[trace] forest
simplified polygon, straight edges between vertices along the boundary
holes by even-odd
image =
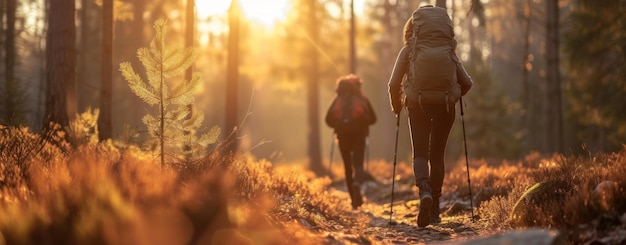
[[[45,1],[7,1],[2,12],[2,84],[1,119],[4,125],[23,125],[37,131],[51,119],[47,93],[55,87],[66,92],[57,100],[66,100],[67,119],[58,119],[62,125],[89,108],[100,108],[99,139],[120,138],[131,130],[143,131],[141,118],[149,108],[131,92],[119,69],[119,64],[126,61],[141,69],[135,51],[148,45],[153,32],[152,24],[161,17],[168,20],[167,44],[172,47],[193,47],[199,56],[186,73],[197,72],[201,81],[195,95],[194,110],[203,112],[206,119],[201,128],[219,126],[229,132],[249,114],[246,127],[242,127],[241,150],[265,140],[272,142],[255,150],[254,154],[275,162],[320,161],[327,153],[332,134],[329,128],[318,122],[332,99],[336,77],[351,73],[359,75],[365,82],[364,88],[381,120],[372,127],[370,158],[390,159],[388,146],[393,139],[393,116],[388,102],[387,81],[401,43],[401,31],[404,21],[415,8],[429,2],[357,1],[353,33],[348,2],[328,0],[315,4],[313,16],[305,3],[283,1],[272,14],[256,13],[242,2],[241,21],[230,23],[228,17],[229,5],[224,3],[200,3],[188,10],[185,1],[115,1],[113,18],[105,25],[102,1],[78,1],[71,9],[73,16],[48,14]],[[548,153],[614,152],[621,149],[626,135],[623,120],[623,37],[619,8],[621,0],[597,6],[588,2],[559,1],[558,9],[547,12],[542,1],[489,1],[471,10],[471,1],[450,1],[450,13],[454,21],[459,54],[476,83],[475,90],[466,97],[468,147],[473,157],[517,159],[533,151]],[[49,20],[73,17],[64,23],[74,23],[58,37],[59,45],[68,43],[67,36],[74,36],[74,45],[67,47],[69,58],[45,48],[54,43]],[[65,67],[66,61],[75,66],[58,82],[52,82],[49,63]],[[460,126],[454,126],[449,156],[456,159],[462,155],[458,146]],[[546,35],[548,14],[557,14],[552,40]],[[229,35],[229,25],[237,25],[237,35]],[[399,151],[405,156],[409,155],[407,147]]]
[[[373,244],[447,242],[460,243],[501,233],[539,227],[564,244],[619,244],[626,241],[626,163],[626,0],[559,0],[230,0],[1,0],[0,5],[0,244],[230,244]],[[407,113],[401,111],[399,127],[389,101],[389,79],[402,43],[404,23],[418,7],[430,4],[445,8],[454,26],[457,54],[475,84],[456,106],[456,117],[446,146],[446,171],[442,199],[444,223],[424,230],[415,228],[413,215],[419,206],[412,177],[412,148]],[[370,182],[364,191],[367,201],[360,213],[349,208],[342,161],[333,129],[324,124],[324,117],[335,95],[337,78],[351,73],[359,76],[378,119],[369,129],[364,158]]]

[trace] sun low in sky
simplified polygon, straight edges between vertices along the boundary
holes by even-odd
[[[238,0],[243,12],[244,16],[251,21],[257,21],[268,27],[272,27],[277,21],[284,20],[286,17],[288,9],[288,0]],[[229,0],[196,0],[196,5],[198,16],[201,18],[205,18],[214,15],[221,15],[226,13],[231,3]]]

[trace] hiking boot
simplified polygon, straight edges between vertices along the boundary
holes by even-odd
[[[440,212],[440,207],[439,198],[434,197],[433,200],[433,204],[431,210],[430,224],[436,224],[441,223]]]
[[[430,178],[426,176],[420,176],[416,178],[416,185],[419,189],[420,203],[419,211],[417,219],[418,227],[424,227],[430,225],[431,210],[433,202],[432,190],[430,180]],[[414,167],[421,165],[425,163],[427,164],[425,160],[418,158],[414,159]],[[418,171],[414,174],[417,176]]]
[[[429,225],[431,221],[431,210],[433,203],[433,199],[431,194],[427,192],[422,193],[424,194],[420,194],[420,205],[417,220],[418,227],[425,227]]]
[[[363,201],[361,200],[356,200],[354,201],[353,201],[351,205],[352,205],[353,210],[355,210],[359,208],[361,205],[362,207]]]
[[[350,192],[351,199],[352,201],[352,205],[353,209],[357,209],[359,207],[363,204],[363,198],[361,194],[360,187],[360,185],[355,183],[352,187],[352,189]]]

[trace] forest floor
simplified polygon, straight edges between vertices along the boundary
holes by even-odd
[[[500,239],[493,244],[526,244],[528,238],[539,238],[548,233],[546,242],[529,244],[626,244],[626,150],[616,153],[602,153],[586,156],[574,156],[530,154],[518,162],[477,160],[450,164],[445,175],[440,202],[442,223],[419,228],[416,223],[419,208],[418,191],[413,182],[413,169],[406,163],[393,164],[383,161],[370,161],[367,169],[371,175],[361,187],[366,203],[357,209],[351,209],[341,166],[335,165],[325,176],[317,176],[301,164],[273,166],[271,162],[242,157],[223,162],[210,158],[191,169],[164,168],[149,154],[131,148],[121,151],[111,144],[88,145],[74,149],[57,147],[70,145],[63,141],[41,139],[22,129],[4,128],[0,137],[0,197],[0,244],[206,244],[231,244],[235,241],[245,242],[241,244],[485,244],[483,238]],[[472,189],[468,188],[470,171],[472,175]],[[32,148],[41,149],[33,154]]]
[[[499,232],[488,228],[476,217],[473,221],[469,200],[463,200],[459,198],[448,198],[442,197],[441,201],[442,223],[434,224],[422,228],[418,227],[416,222],[419,206],[416,188],[406,183],[395,183],[394,192],[394,200],[393,211],[390,206],[391,198],[391,184],[383,183],[376,181],[368,181],[362,186],[365,202],[361,207],[352,211],[354,215],[365,214],[369,224],[355,224],[351,227],[343,227],[330,231],[318,230],[329,244],[422,244],[426,243],[453,244],[484,237],[492,235]],[[344,201],[350,204],[350,199],[345,187],[345,181],[338,180],[333,182],[330,188],[331,194],[343,197]],[[308,226],[311,230],[316,228]]]

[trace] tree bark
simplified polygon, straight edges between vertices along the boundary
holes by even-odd
[[[350,71],[352,74],[356,74],[357,67],[356,50],[356,29],[354,7],[354,0],[351,0],[350,3],[350,57]]]
[[[563,140],[562,111],[559,54],[559,13],[558,0],[546,0],[547,7],[546,46],[546,86],[545,95],[546,103],[544,103],[545,109],[545,152],[549,153],[556,152],[562,152]]]
[[[237,0],[232,0],[229,12],[229,33],[227,71],[225,121],[225,125],[224,129],[229,132],[234,136],[236,135],[238,116],[238,95],[239,87],[238,83],[239,53],[239,31],[241,11]],[[228,140],[231,142],[225,142],[229,145],[226,150],[235,153],[238,147],[237,137],[232,137]]]
[[[79,24],[77,36],[78,40],[77,47],[78,47],[77,54],[77,65],[76,78],[77,84],[82,85],[88,84],[88,64],[92,62],[88,62],[88,54],[92,47],[90,46],[89,37],[92,35],[93,31],[90,27],[89,24],[88,4],[92,2],[91,0],[81,0],[81,8],[78,16],[79,20]],[[83,103],[82,99],[84,98],[85,91],[78,88],[78,103]]]
[[[186,13],[185,18],[186,22],[185,27],[186,28],[185,33],[185,46],[188,48],[193,48],[194,46],[195,14],[195,0],[187,0],[186,7]],[[191,81],[192,76],[193,72],[193,65],[186,70],[185,77],[186,81]]]
[[[319,56],[315,49],[309,49],[310,54],[307,57],[309,63],[307,69],[308,69],[307,96],[308,106],[307,110],[308,114],[308,124],[309,128],[308,133],[308,152],[310,163],[309,162],[310,169],[318,175],[320,175],[324,173],[321,156],[320,128],[319,107]],[[313,43],[319,43],[320,39],[319,29],[320,27],[318,19],[318,4],[317,0],[309,0],[309,23],[307,23],[307,29]]]
[[[384,79],[388,79],[393,69],[395,58],[395,53],[398,49],[392,40],[399,38],[397,30],[404,28],[401,26],[393,26],[392,19],[395,13],[394,11],[397,7],[397,3],[392,4],[390,0],[385,0],[383,4],[383,10],[382,23],[385,33],[382,37],[381,53],[382,67],[384,74]],[[390,111],[389,101],[388,86],[387,82],[383,82],[378,85],[379,102],[380,101],[386,104],[382,107],[386,112]],[[382,116],[377,123],[383,126],[380,127],[387,129],[393,128],[395,120],[389,116]],[[393,145],[393,134],[389,134],[385,133],[380,135],[379,141],[381,146]],[[405,21],[400,21],[401,25],[403,25]]]
[[[186,28],[185,33],[185,46],[188,48],[194,48],[194,41],[195,19],[196,15],[195,14],[195,0],[187,0],[186,7],[186,11],[185,18],[186,22],[185,27]],[[186,70],[185,75],[185,79],[188,83],[192,80],[193,69],[193,65]],[[189,110],[189,114],[187,115],[186,120],[190,120],[193,116],[193,104],[188,104],[187,109]],[[184,152],[188,153],[191,149],[191,146],[186,142],[184,148]],[[185,155],[186,159],[189,160],[191,159],[191,155]],[[183,134],[188,135],[192,133],[186,130]]]
[[[4,45],[5,29],[2,27],[6,26],[4,24],[4,18],[6,11],[6,2],[8,1],[0,1],[0,60],[3,56],[4,58],[4,48],[3,50]]]
[[[102,10],[102,28],[103,32],[102,37],[102,55],[101,68],[100,113],[98,121],[99,137],[101,141],[112,138],[112,74],[113,70],[112,65],[113,61],[112,57],[113,53],[113,30],[114,26],[113,15],[113,0],[104,0]]]
[[[130,45],[130,53],[135,54],[137,50],[144,46],[145,34],[144,30],[146,26],[144,19],[144,14],[146,11],[145,0],[133,0],[133,21],[131,27],[134,31]],[[144,103],[142,99],[128,91],[127,96],[130,96],[130,102],[131,104],[130,109],[132,113],[132,120],[134,120],[133,124],[142,124],[141,120],[142,116],[145,111],[143,108]],[[131,60],[131,64],[138,74],[145,74],[145,68],[135,55]],[[118,52],[119,53],[124,53],[121,49],[125,48],[120,46]],[[120,29],[124,28],[124,25],[120,25]],[[151,23],[154,23],[154,19]]]
[[[75,74],[76,60],[75,39],[76,35],[74,14],[75,10],[75,4],[74,0],[60,0],[50,4],[49,12],[54,14],[48,14],[48,23],[49,27],[47,35],[46,56],[46,79],[48,84],[46,94],[46,114],[48,118],[45,121],[43,126],[47,128],[50,122],[54,122],[64,126],[69,125],[69,113],[75,116],[76,111],[68,111],[73,107],[75,108]],[[73,106],[68,104],[74,103]]]
[[[6,23],[7,23],[4,47],[5,53],[5,68],[4,104],[5,108],[4,109],[5,114],[3,116],[7,123],[13,124],[12,122],[15,115],[15,105],[13,105],[15,94],[12,93],[11,87],[16,83],[14,70],[16,57],[15,46],[15,28],[17,4],[16,0],[7,0],[6,3]]]
[[[436,6],[439,7],[443,8],[447,8],[446,4],[446,0],[436,0]]]
[[[35,114],[35,121],[33,125],[45,125],[46,115],[45,117],[46,110],[45,106],[47,90],[47,83],[46,50],[44,42],[47,41],[47,37],[45,34],[49,32],[47,30],[50,28],[46,25],[43,25],[41,30],[36,32],[42,35],[38,35],[37,46],[37,53],[40,58],[38,61],[38,86],[36,98],[37,98],[35,103],[37,104]],[[43,0],[44,7],[43,16],[44,23],[48,18],[49,14],[49,0]],[[46,129],[41,127],[37,127],[37,129]]]
[[[531,0],[526,0],[524,3],[522,22],[523,30],[523,51],[522,76],[522,97],[523,111],[521,117],[523,125],[522,129],[523,135],[522,145],[523,145],[525,150],[530,148],[530,144],[532,135],[530,133],[530,114],[532,106],[530,104],[530,97],[529,74],[532,68],[530,57],[530,44],[531,8]]]

